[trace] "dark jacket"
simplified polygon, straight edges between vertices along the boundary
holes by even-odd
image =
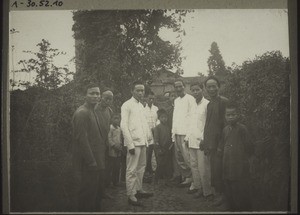
[[[214,151],[216,151],[217,148],[221,138],[222,131],[225,125],[225,110],[226,104],[228,101],[228,99],[224,97],[219,96],[214,100],[212,100],[208,103],[207,108],[207,114],[206,121],[204,129],[204,140],[203,145],[204,149]]]
[[[75,169],[79,171],[87,170],[92,169],[100,170],[105,169],[105,149],[106,151],[105,139],[106,139],[100,131],[98,119],[96,115],[93,107],[89,107],[87,103],[78,108],[75,112],[73,116],[72,122],[73,128],[73,164]],[[93,163],[93,162],[97,162],[97,167],[89,167],[87,166]]]

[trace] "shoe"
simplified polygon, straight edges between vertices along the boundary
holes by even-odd
[[[144,193],[140,192],[137,192],[135,196],[137,197],[135,198],[148,198],[153,196],[153,193],[149,193],[143,192]]]
[[[130,205],[137,206],[143,206],[141,202],[137,201],[134,201],[129,198],[128,197],[128,202]]]
[[[197,190],[199,189],[188,189],[187,194],[193,194],[199,191]]]
[[[199,192],[195,194],[193,198],[196,199],[203,198],[204,196],[202,195],[204,194]]]
[[[213,201],[212,206],[217,206],[215,207],[222,205],[224,202],[224,200],[222,196],[220,194],[218,197],[217,195],[214,199],[214,203]]]
[[[212,194],[209,195],[204,197],[205,199],[205,201],[209,201],[209,202],[214,200],[214,195]]]

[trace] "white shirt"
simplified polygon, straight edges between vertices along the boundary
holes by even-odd
[[[127,101],[122,105],[121,110],[121,129],[123,133],[124,139],[124,144],[128,149],[132,149],[136,146],[144,146],[144,145],[148,146],[148,142],[152,140],[151,139],[152,135],[150,134],[150,130],[146,119],[143,105],[133,97]]]
[[[158,117],[157,115],[158,107],[154,105],[150,106],[152,107],[150,108],[147,103],[145,107],[144,106],[145,112],[145,113],[147,121],[148,124],[150,129],[152,129],[157,125],[157,121]]]
[[[195,115],[192,128],[191,134],[190,134],[188,142],[189,142],[189,148],[192,148],[199,149],[200,143],[202,139],[203,141],[203,136],[206,119],[207,113],[207,106],[209,102],[208,100],[203,97],[199,103],[197,105],[195,111]]]
[[[188,94],[186,94],[181,98],[182,97],[177,97],[174,102],[173,122],[172,127],[172,136],[176,135],[174,134],[181,135],[186,135],[187,139],[189,135],[191,130],[193,115],[195,114],[196,102],[194,97]]]

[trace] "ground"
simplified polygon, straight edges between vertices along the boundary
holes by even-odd
[[[154,196],[147,199],[141,199],[143,207],[132,206],[128,204],[125,186],[121,187],[113,188],[107,188],[106,192],[114,198],[112,199],[104,199],[102,204],[104,212],[206,212],[221,211],[225,211],[225,207],[218,207],[218,208],[211,206],[211,202],[208,202],[203,199],[194,199],[192,194],[187,194],[187,188],[180,188],[176,186],[167,186],[163,184],[156,185],[144,183],[142,188],[146,191],[154,193]]]

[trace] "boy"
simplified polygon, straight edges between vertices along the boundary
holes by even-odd
[[[154,130],[154,149],[156,157],[157,163],[157,168],[155,174],[154,183],[157,184],[159,179],[165,179],[171,176],[171,172],[172,162],[171,158],[172,154],[171,145],[172,147],[171,129],[168,125],[168,114],[165,109],[161,109],[157,111],[158,119],[160,120],[160,124],[155,127]]]
[[[223,178],[225,186],[225,194],[227,198],[231,211],[245,211],[250,209],[250,201],[249,190],[246,190],[249,177],[249,164],[248,160],[253,151],[252,144],[249,135],[248,130],[245,125],[238,122],[238,115],[237,106],[233,103],[227,103],[225,110],[225,118],[228,124],[223,130],[221,142],[217,150],[218,156],[223,157]]]
[[[121,131],[120,126],[119,128],[120,120],[120,115],[118,114],[114,114],[112,118],[112,123],[110,127],[110,130],[108,134],[109,148],[109,176],[114,186],[118,186],[120,169],[120,165],[122,152]]]

